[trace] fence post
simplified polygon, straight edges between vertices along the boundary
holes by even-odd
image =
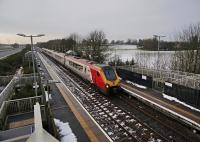
[[[33,107],[31,98],[29,99],[30,103],[30,108],[32,111]]]
[[[17,103],[18,110],[20,113],[20,105],[18,100]]]

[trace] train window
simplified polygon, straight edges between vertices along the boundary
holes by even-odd
[[[83,66],[80,65],[71,61],[69,61],[69,65],[81,71],[83,71]]]
[[[108,66],[102,68],[104,72],[105,76],[108,80],[116,80],[116,75],[112,67]]]
[[[97,74],[98,78],[100,75],[98,71]]]
[[[85,74],[86,72],[86,66],[85,68]]]

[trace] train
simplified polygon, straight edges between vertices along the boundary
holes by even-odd
[[[110,66],[106,64],[97,64],[96,62],[80,58],[80,57],[69,55],[44,48],[43,47],[42,52],[46,54],[55,60],[69,69],[74,73],[78,75],[83,79],[90,82],[93,85],[104,94],[106,95],[115,94],[119,91],[121,90],[120,85],[120,79],[115,70]]]

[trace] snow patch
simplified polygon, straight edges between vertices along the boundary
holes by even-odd
[[[123,87],[121,88],[123,89],[127,92],[133,95],[133,96],[137,96],[136,97],[144,100],[151,103],[152,104],[162,109],[167,111],[172,114],[179,117],[185,121],[189,124],[191,125],[191,124],[198,128],[200,128],[200,127],[199,123],[196,122],[188,118],[173,111],[169,109],[158,104],[143,97],[127,89]]]
[[[142,74],[142,79],[145,80],[147,80],[147,76],[143,75]]]
[[[172,87],[172,83],[166,82],[165,81],[165,85],[171,87]]]
[[[131,84],[137,87],[142,89],[146,89],[148,87],[140,85],[132,82],[128,80],[126,80],[126,83]]]
[[[54,119],[55,124],[59,129],[59,133],[61,136],[61,142],[77,142],[77,138],[76,137],[72,131],[70,127],[68,122],[65,123],[57,119]]]
[[[184,102],[181,101],[174,97],[169,96],[163,93],[163,97],[171,101],[174,101],[183,105],[193,110],[200,112],[200,110],[194,107],[189,105]]]

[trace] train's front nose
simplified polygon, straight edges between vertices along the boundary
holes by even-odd
[[[109,94],[113,93],[118,92],[118,88],[119,88],[120,81],[116,73],[113,69],[113,68],[109,66],[106,66],[102,67],[102,68],[105,78],[104,77],[105,83],[106,92],[110,92],[107,94]]]
[[[120,90],[120,82],[117,78],[115,81],[108,81],[106,85],[107,91],[108,89],[109,94],[115,94],[119,92]]]

